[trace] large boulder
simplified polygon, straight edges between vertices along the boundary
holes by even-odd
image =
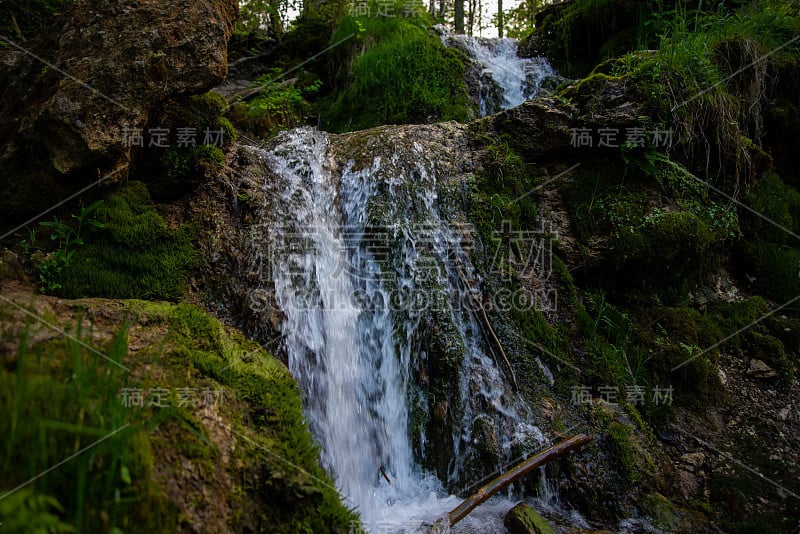
[[[0,201],[0,211],[7,217],[6,224],[47,208],[94,180],[114,181],[125,177],[130,156],[126,141],[134,131],[144,128],[148,123],[158,127],[158,117],[149,117],[151,110],[159,103],[171,98],[204,92],[222,82],[227,73],[227,43],[239,13],[236,0],[142,0],[122,3],[111,0],[78,0],[62,15],[63,29],[57,37],[44,36],[0,51],[1,110],[4,120],[0,127],[0,167],[4,170],[0,182],[6,192]]]

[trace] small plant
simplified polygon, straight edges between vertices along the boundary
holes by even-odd
[[[249,102],[240,102],[234,105],[232,112],[232,117],[235,122],[259,136],[269,137],[281,130],[296,127],[306,122],[312,107],[307,99],[318,92],[321,88],[322,82],[318,79],[304,86],[295,79],[283,80],[281,69],[273,69],[268,73],[259,77],[253,84],[254,87],[263,87],[260,93]]]
[[[46,495],[37,494],[27,488],[25,488],[9,495],[0,501],[0,524],[5,532],[13,533],[36,532],[56,534],[60,534],[76,532],[74,527],[61,521],[57,514],[64,514],[64,509],[56,498]]]
[[[51,221],[43,221],[40,225],[51,229],[50,239],[57,242],[57,248],[42,261],[37,267],[39,274],[42,292],[50,292],[62,288],[61,277],[64,270],[70,266],[73,257],[77,249],[84,244],[83,234],[85,227],[103,228],[103,224],[91,216],[103,201],[97,201],[87,207],[81,206],[79,214],[70,216],[76,222],[74,226],[65,221],[60,220],[57,216]],[[23,247],[27,247],[27,251],[35,243],[35,230],[31,230],[30,243],[23,242]]]

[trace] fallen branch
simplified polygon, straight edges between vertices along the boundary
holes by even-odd
[[[428,530],[428,534],[444,532],[468,515],[471,511],[516,480],[550,460],[582,446],[593,440],[585,434],[578,434],[558,443],[538,454],[527,459],[494,479],[482,487],[445,516],[436,521]]]
[[[392,485],[391,481],[387,475],[383,467],[384,466],[379,466],[379,469],[380,473],[390,486],[391,485]]]

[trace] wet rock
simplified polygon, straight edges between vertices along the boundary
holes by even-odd
[[[0,202],[0,210],[14,220],[38,212],[90,182],[108,175],[107,182],[118,181],[127,175],[130,151],[125,142],[132,132],[147,126],[150,111],[160,102],[179,96],[203,93],[221,82],[227,73],[227,43],[238,15],[238,3],[232,0],[144,0],[134,3],[121,3],[110,0],[79,0],[63,16],[62,32],[49,43],[42,41],[29,43],[32,53],[24,55],[17,49],[0,53],[0,76],[4,81],[0,109],[5,120],[0,127],[0,166],[6,170],[0,182],[7,193]],[[33,55],[41,57],[51,65],[46,65]]]
[[[527,161],[535,160],[546,154],[550,155],[570,148],[571,135],[570,130],[571,124],[570,115],[558,105],[556,101],[548,98],[532,99],[513,109],[502,112],[492,117],[489,122],[497,132],[508,135],[509,143],[512,149]]]
[[[532,508],[524,503],[519,503],[510,510],[506,515],[504,519],[504,523],[506,527],[511,534],[555,534],[555,532],[548,522]]]
[[[681,525],[681,521],[676,512],[674,505],[669,499],[658,493],[652,493],[643,498],[640,504],[645,513],[652,518],[653,524],[658,528],[672,532],[677,530]]]
[[[571,81],[567,78],[557,74],[552,74],[554,75],[546,76],[542,81],[539,90],[539,96],[548,96],[552,94],[556,89],[560,85],[566,82]]]

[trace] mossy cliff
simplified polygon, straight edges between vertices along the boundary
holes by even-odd
[[[3,359],[0,371],[0,401],[6,414],[1,432],[7,437],[2,450],[3,494],[22,484],[48,466],[85,448],[89,451],[0,502],[0,519],[17,533],[57,518],[58,531],[169,532],[347,532],[357,518],[342,505],[333,482],[317,463],[317,452],[304,422],[298,387],[282,363],[234,330],[225,327],[196,306],[129,300],[86,299],[69,301],[4,290],[0,310],[4,325],[2,333]]]

